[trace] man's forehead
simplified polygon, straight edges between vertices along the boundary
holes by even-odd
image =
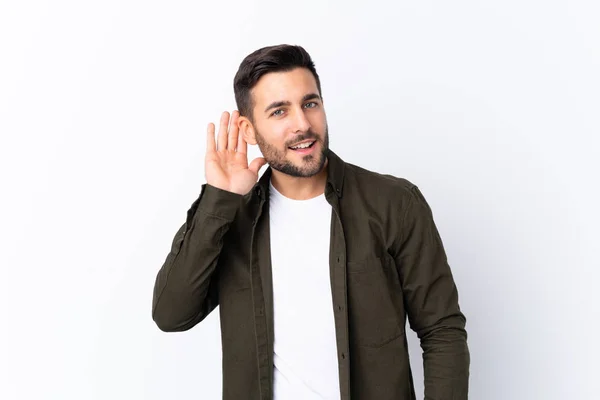
[[[261,77],[251,92],[257,102],[266,102],[276,100],[299,101],[308,94],[314,93],[318,93],[318,90],[315,78],[309,70],[304,68],[298,68],[290,71],[280,72],[270,72]]]

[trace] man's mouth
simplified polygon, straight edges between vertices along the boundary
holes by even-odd
[[[310,148],[316,143],[316,140],[312,140],[308,141],[302,142],[293,146],[288,147],[293,150],[302,150]]]

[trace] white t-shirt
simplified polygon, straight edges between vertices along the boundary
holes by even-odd
[[[270,185],[270,233],[273,285],[274,331],[274,400],[287,400],[340,399],[339,377],[329,262],[330,244],[331,206],[326,200],[324,194],[310,200],[293,200],[285,197]]]

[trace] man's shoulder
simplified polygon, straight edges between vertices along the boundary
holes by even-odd
[[[416,184],[407,178],[390,174],[378,172],[350,163],[346,163],[346,179],[350,186],[354,187],[359,190],[372,190],[383,196],[391,194],[396,196],[404,194],[410,196],[411,192],[418,187]]]
[[[430,211],[429,206],[419,187],[412,181],[404,177],[374,171],[352,164],[346,163],[346,170],[344,188],[344,192],[354,206],[362,205],[372,210],[380,211],[383,218],[394,220],[396,212],[404,214],[410,210],[414,212]]]

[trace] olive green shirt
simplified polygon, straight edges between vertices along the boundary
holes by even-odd
[[[459,307],[457,290],[439,233],[434,222],[431,209],[417,186],[407,180],[369,171],[343,161],[333,151],[329,151],[325,195],[332,208],[329,262],[337,344],[341,400],[414,400],[415,396],[405,329],[407,319],[420,340],[423,353],[425,400],[467,400],[470,358],[465,327],[466,319]],[[268,168],[250,192],[242,196],[204,184],[199,197],[188,210],[186,220],[174,237],[170,251],[156,279],[152,311],[153,319],[161,330],[171,332],[188,330],[200,322],[219,305],[222,342],[223,400],[271,400],[273,395],[273,305],[269,229],[269,182],[272,170]],[[204,378],[200,376],[197,383],[201,391]]]

